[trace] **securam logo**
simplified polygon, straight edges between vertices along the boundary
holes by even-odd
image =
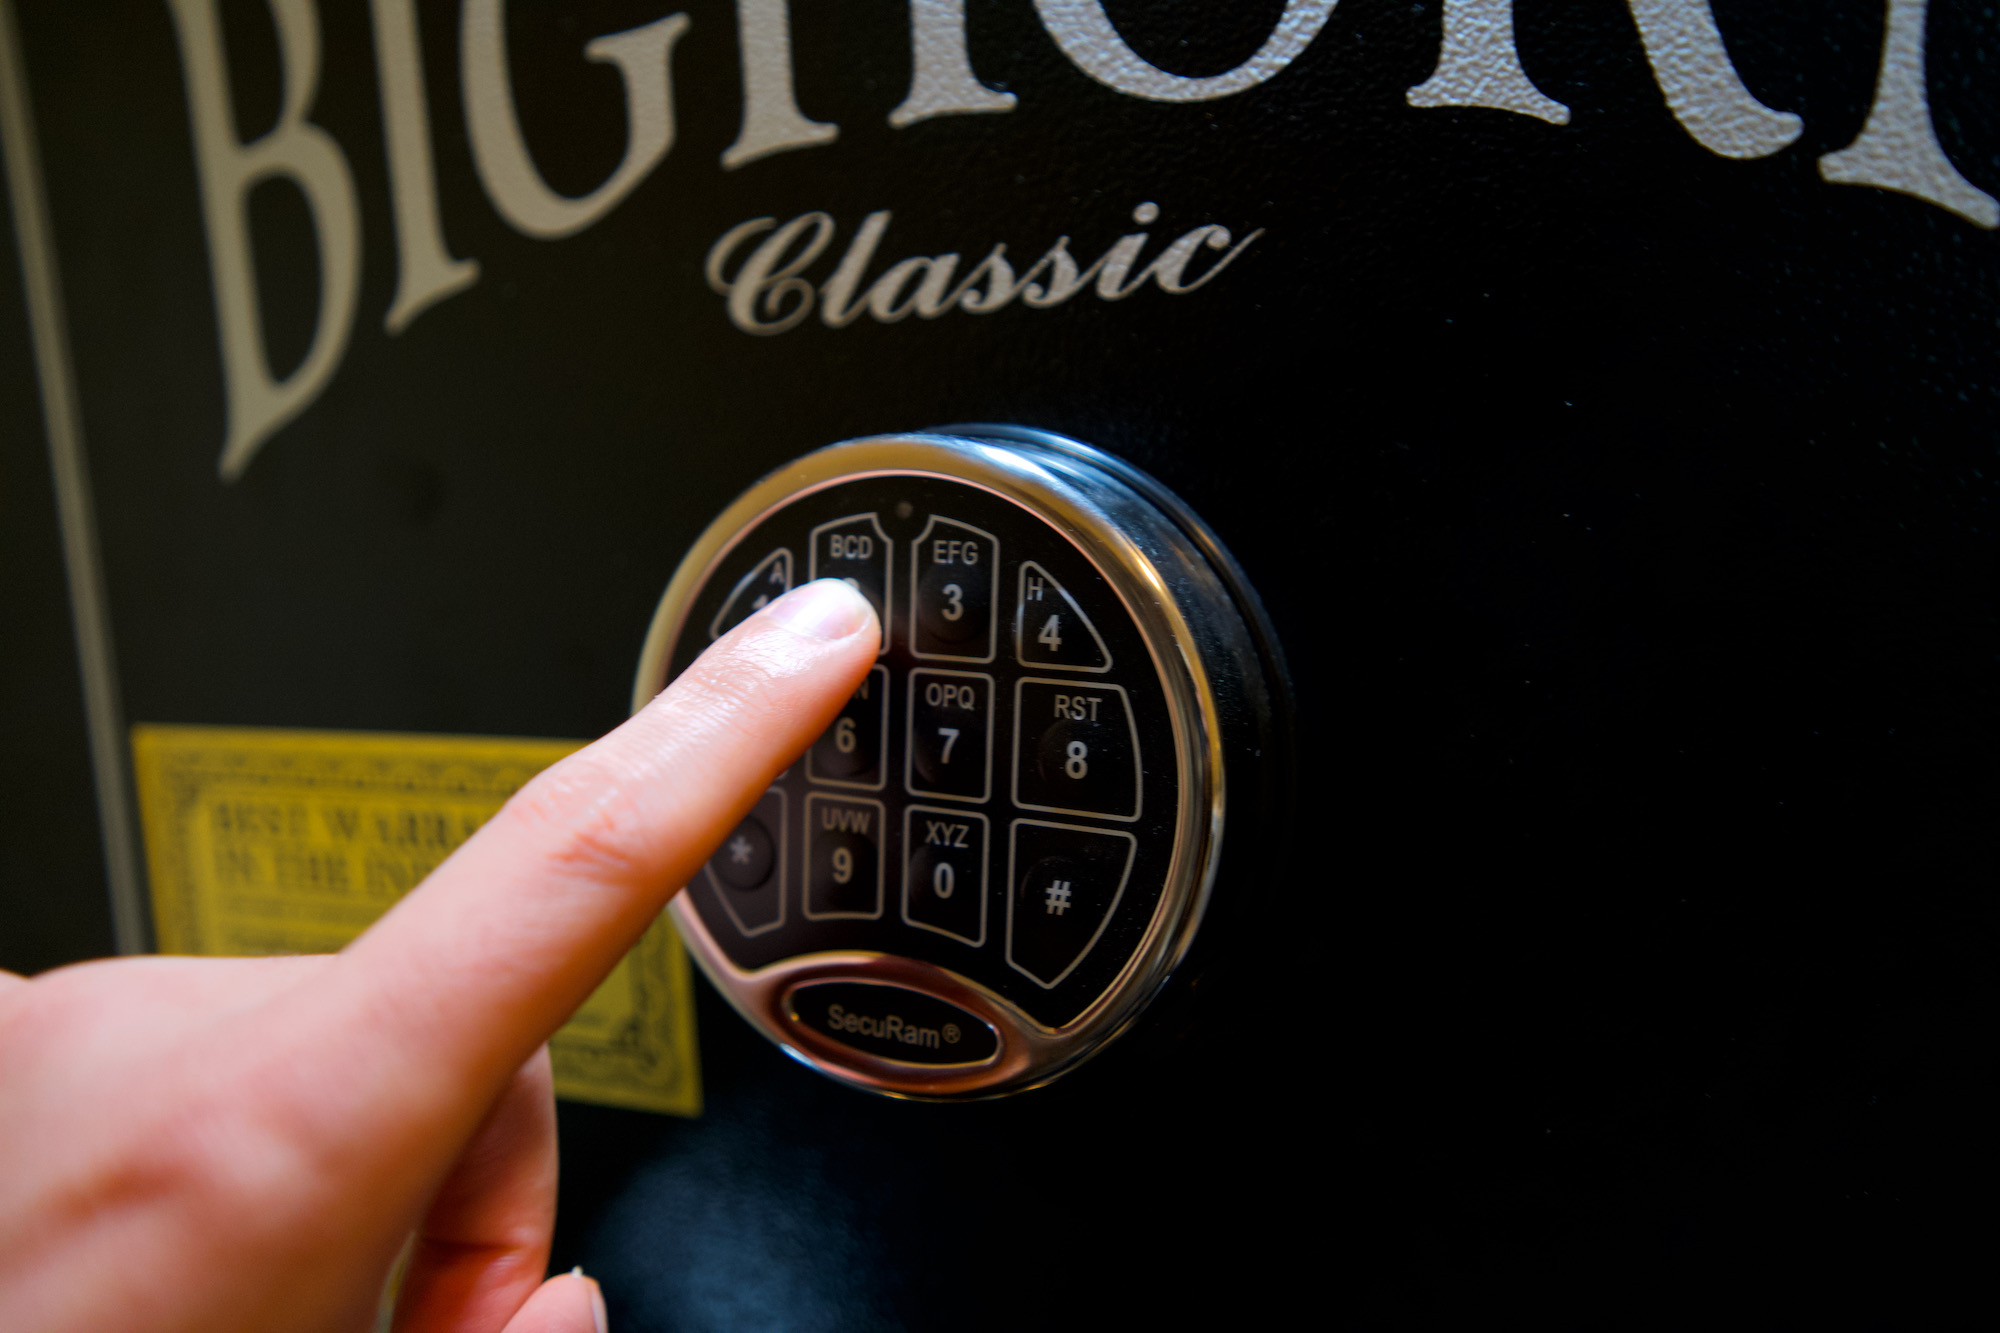
[[[941,1040],[947,1044],[959,1042],[961,1034],[956,1024],[946,1023],[940,1028],[927,1027],[912,1023],[893,1013],[885,1016],[864,1015],[847,1009],[839,1003],[833,1003],[827,1011],[826,1026],[830,1032],[852,1034],[937,1050]]]
[[[338,370],[356,320],[361,258],[360,211],[354,177],[340,144],[308,118],[322,71],[316,0],[267,0],[277,33],[283,100],[275,128],[248,143],[236,131],[216,0],[169,0],[183,63],[218,320],[228,410],[220,476],[236,479],[268,438],[312,403]],[[958,277],[959,256],[913,256],[863,281],[890,214],[884,209],[861,220],[833,274],[816,288],[802,273],[831,242],[836,224],[824,213],[747,220],[720,239],[708,256],[707,275],[736,327],[755,334],[783,332],[813,312],[836,329],[864,312],[881,321],[991,312],[1012,302],[1049,307],[1087,289],[1114,301],[1150,282],[1171,296],[1201,288],[1260,233],[1236,240],[1218,224],[1190,229],[1144,265],[1145,232],[1124,236],[1091,266],[1078,265],[1060,238],[1018,275],[999,244]],[[675,138],[673,56],[692,20],[681,12],[585,42],[582,57],[615,67],[622,81],[626,138],[622,160],[594,190],[574,198],[551,189],[536,166],[519,123],[507,62],[505,0],[462,0],[457,51],[465,121],[476,175],[496,212],[522,235],[554,241],[586,230],[633,194],[670,152]],[[397,288],[383,324],[395,336],[428,308],[479,282],[478,262],[453,256],[444,241],[414,0],[370,0],[398,268]],[[1872,106],[1857,139],[1818,162],[1825,181],[1905,192],[1989,229],[2000,224],[2000,203],[1965,180],[1942,150],[1932,120],[1925,61],[1926,0],[1890,0]],[[1742,160],[1778,154],[1802,135],[1800,117],[1762,105],[1741,82],[1706,0],[1627,0],[1640,42],[1668,109],[1690,136],[1715,155]],[[1178,76],[1147,61],[1124,40],[1098,0],[1032,0],[1041,24],[1061,54],[1097,83],[1133,99],[1190,104],[1234,96],[1274,79],[1315,42],[1337,0],[1289,0],[1261,48],[1232,70],[1206,77]],[[316,227],[321,292],[305,358],[283,379],[274,374],[265,349],[245,205],[253,186],[287,179],[301,191]],[[1511,0],[1444,0],[1441,50],[1433,74],[1406,94],[1411,107],[1484,107],[1567,125],[1570,109],[1534,87],[1517,56]],[[722,169],[835,142],[839,127],[809,118],[796,103],[789,0],[736,0],[742,107],[737,138],[721,155]],[[907,0],[913,56],[908,93],[887,118],[897,128],[939,116],[1009,113],[1018,99],[981,83],[969,57],[963,0]],[[1132,216],[1143,225],[1158,215],[1155,204],[1140,201]]]

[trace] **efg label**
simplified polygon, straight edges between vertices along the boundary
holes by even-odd
[[[213,955],[333,952],[344,946],[422,879],[534,775],[585,742],[453,736],[139,725],[131,736],[160,952]],[[550,1042],[557,1095],[579,1101],[683,1115],[698,1115],[701,1101],[688,961],[664,914]]]

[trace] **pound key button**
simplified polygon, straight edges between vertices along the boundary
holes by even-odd
[[[1136,839],[1129,833],[1019,820],[1012,827],[1006,953],[1008,964],[1045,988],[1053,988],[1066,978],[1097,943],[1122,894],[1136,847]]]
[[[843,981],[800,984],[787,999],[787,1016],[795,1025],[860,1052],[887,1060],[930,1066],[980,1064],[995,1057],[1000,1047],[996,1031],[972,1013],[923,993],[890,984]]]

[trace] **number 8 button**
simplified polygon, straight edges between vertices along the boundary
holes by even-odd
[[[1027,678],[1017,682],[1015,716],[1015,803],[1024,809],[1132,820],[1139,818],[1141,798],[1138,741],[1125,690],[1121,686],[1093,681],[1065,681]]]

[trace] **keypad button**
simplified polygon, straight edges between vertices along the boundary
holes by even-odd
[[[1132,834],[1019,819],[1011,826],[1006,951],[1008,964],[1045,988],[1053,988],[1069,975],[1099,938],[1122,894],[1137,843]]]
[[[904,838],[903,918],[909,924],[948,935],[976,948],[985,940],[988,819],[970,811],[910,805],[905,811]]]
[[[742,820],[704,867],[705,878],[738,930],[746,936],[754,936],[782,924],[785,915],[784,852],[786,793],[776,787],[766,791],[752,811]]]
[[[808,779],[821,784],[880,790],[886,783],[886,760],[889,677],[887,667],[875,666],[830,726],[814,743],[807,755]]]
[[[949,518],[933,516],[911,550],[912,652],[919,658],[980,662],[993,660],[997,610],[996,586],[999,551],[997,539],[987,532]]]
[[[1018,574],[1015,628],[1017,658],[1022,665],[1102,673],[1111,669],[1112,657],[1097,629],[1071,592],[1037,563],[1024,560]]]
[[[813,528],[810,539],[810,578],[816,579],[828,577],[845,579],[862,592],[876,611],[883,637],[879,652],[887,652],[890,630],[889,609],[892,590],[893,545],[872,512],[835,520]]]
[[[753,815],[743,820],[710,863],[716,878],[728,888],[740,892],[755,892],[764,886],[776,865],[775,839],[762,821]]]
[[[710,639],[718,638],[792,588],[793,566],[790,549],[781,548],[768,554],[737,583],[710,625]]]
[[[990,796],[992,739],[994,720],[994,683],[992,677],[979,673],[919,669],[910,672],[907,784],[911,794],[983,802]]]
[[[1139,817],[1141,800],[1138,741],[1125,690],[1119,686],[1096,682],[1023,679],[1017,683],[1015,708],[1014,801],[1021,808],[1131,820]]]
[[[843,918],[873,918],[881,916],[883,905],[884,806],[876,800],[828,796],[815,793],[806,798],[805,915],[812,919]]]

